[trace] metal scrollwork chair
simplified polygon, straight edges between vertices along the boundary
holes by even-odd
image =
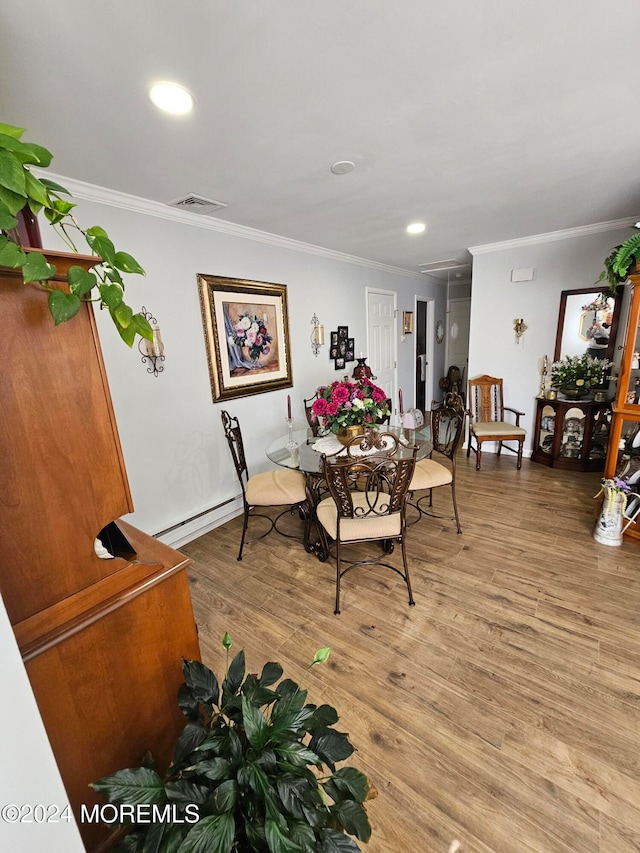
[[[498,442],[497,456],[500,456],[504,441],[517,441],[517,449],[505,445],[505,449],[517,454],[517,469],[522,467],[523,446],[527,431],[519,425],[520,417],[524,416],[523,412],[503,405],[503,379],[484,375],[469,381],[468,407],[470,416],[469,437],[467,448],[467,458],[472,450],[476,453],[476,470],[480,470],[482,443],[486,441]],[[505,420],[504,412],[511,412],[515,417],[515,425]]]
[[[346,456],[322,457],[323,472],[330,496],[321,501],[316,510],[323,546],[328,554],[331,540],[335,544],[336,580],[335,614],[340,615],[341,578],[357,566],[382,565],[394,571],[402,577],[407,587],[410,606],[414,604],[406,552],[406,524],[405,509],[408,490],[415,466],[416,447],[411,456],[397,457],[398,441],[394,434],[373,432],[365,436],[358,436],[348,445]],[[382,545],[382,555],[346,561],[343,557],[343,546],[378,540]],[[393,552],[394,542],[399,542],[401,547],[403,571],[389,562],[389,556]],[[378,451],[371,455],[356,455],[358,451],[372,450]]]
[[[314,401],[318,399],[318,394],[317,392],[307,399],[303,399],[306,419],[314,437],[323,436],[327,434],[329,430],[323,427],[318,418],[313,414],[312,407]]]
[[[241,561],[245,542],[249,543],[261,539],[275,529],[282,535],[291,536],[276,527],[278,520],[288,512],[292,513],[297,511],[306,519],[308,508],[304,474],[300,471],[284,468],[265,472],[249,477],[241,430],[237,417],[232,417],[224,409],[221,413],[222,423],[242,492],[244,512],[243,528],[237,560]],[[250,540],[245,539],[250,518],[258,517],[266,519],[269,523],[268,529],[263,533]],[[286,506],[287,508],[274,519],[264,513],[254,512],[253,507],[273,507]]]
[[[433,450],[449,459],[450,468],[431,458],[424,459],[417,462],[409,489],[410,493],[429,490],[410,505],[418,510],[419,515],[416,521],[423,515],[439,518],[443,517],[430,511],[433,505],[433,488],[447,485],[451,487],[454,516],[458,534],[462,533],[458,512],[455,487],[456,455],[462,441],[466,416],[465,412],[450,406],[431,408],[431,433]],[[428,499],[429,510],[424,508],[424,502]]]

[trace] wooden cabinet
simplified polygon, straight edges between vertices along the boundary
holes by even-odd
[[[47,300],[38,285],[23,286],[20,271],[1,269],[0,274],[0,358],[4,369],[0,393],[0,505],[0,588],[70,801],[78,820],[80,804],[98,802],[88,785],[91,781],[126,766],[136,766],[146,749],[155,754],[162,769],[168,762],[183,721],[175,700],[181,677],[181,657],[200,657],[186,574],[190,560],[118,518],[133,509],[93,313],[86,304],[74,319],[56,328],[47,309]],[[121,542],[113,559],[99,559],[94,548],[95,538],[107,525]],[[87,824],[79,826],[88,850],[102,849],[107,829]],[[46,253],[61,275],[71,263],[89,268],[96,259]]]
[[[624,537],[640,542],[640,271],[629,276],[628,287],[632,288],[630,307],[622,344],[623,351],[617,388],[616,399],[614,405],[610,447],[606,463],[605,473],[607,477],[619,476],[626,478],[634,493],[628,497],[627,513],[637,518],[627,529]]]
[[[563,399],[549,400],[538,397],[537,402],[532,461],[563,469],[583,471],[604,471],[612,419],[612,403]]]

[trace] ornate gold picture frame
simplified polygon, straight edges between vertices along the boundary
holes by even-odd
[[[212,395],[214,402],[291,387],[293,383],[289,337],[289,329],[286,285],[199,274],[198,280],[203,326],[206,344]]]

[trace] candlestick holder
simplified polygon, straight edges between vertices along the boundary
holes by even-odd
[[[299,444],[293,440],[293,426],[294,422],[293,418],[286,417],[286,420],[288,428],[288,440],[286,446],[295,464],[299,465]]]
[[[548,359],[546,355],[542,358],[541,385],[540,390],[539,397],[545,398],[547,389]]]

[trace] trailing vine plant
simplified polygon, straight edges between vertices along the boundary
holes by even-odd
[[[134,313],[124,300],[125,285],[122,274],[145,274],[139,263],[128,253],[117,250],[104,229],[99,226],[82,229],[72,212],[77,205],[62,197],[71,195],[64,187],[44,177],[37,178],[31,168],[47,169],[53,158],[51,152],[38,144],[22,141],[24,129],[0,122],[0,266],[21,270],[24,284],[35,282],[48,294],[48,307],[56,325],[69,320],[77,314],[83,302],[96,302],[108,311],[121,337],[131,347],[137,334],[149,340],[153,339],[152,327],[142,313]],[[81,236],[86,242],[91,254],[96,256],[96,265],[89,271],[73,264],[67,272],[68,292],[60,289],[52,280],[56,274],[56,269],[41,251],[23,249],[17,230],[19,212],[26,208],[36,217],[41,211],[72,252],[79,253],[74,240]]]

